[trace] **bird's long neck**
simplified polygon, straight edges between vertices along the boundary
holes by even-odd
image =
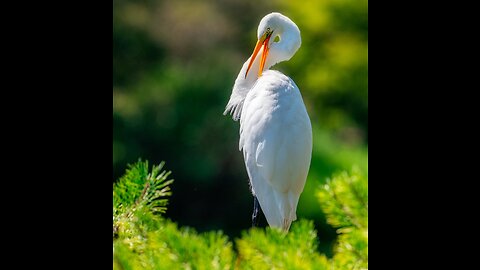
[[[246,87],[250,89],[254,84],[258,78],[258,73],[260,65],[261,53],[258,53],[255,58],[249,71],[247,75],[246,74],[251,57],[249,57],[245,63],[244,63],[240,72],[237,77],[235,84],[239,83],[243,86],[241,87]]]
[[[246,94],[253,86],[257,80],[258,78],[258,72],[260,64],[261,54],[262,53],[259,53],[254,60],[250,69],[246,77],[246,71],[247,71],[250,60],[250,56],[245,63],[243,65],[238,75],[234,85],[234,91],[238,91],[246,96]]]
[[[245,76],[247,71],[250,60],[250,58],[244,63],[235,81],[230,99],[226,107],[224,114],[231,113],[234,120],[240,119],[243,103],[247,95],[250,90],[254,85],[258,78],[258,71],[260,64],[260,59],[261,57],[259,53],[254,60],[250,69],[247,76]]]

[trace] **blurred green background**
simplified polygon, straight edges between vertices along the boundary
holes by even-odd
[[[114,0],[113,8],[113,182],[122,175],[128,163],[133,163],[140,157],[156,164],[166,160],[166,168],[173,171],[173,193],[166,216],[183,226],[193,226],[199,231],[219,229],[232,237],[240,236],[240,231],[250,227],[253,203],[242,155],[238,150],[239,123],[222,114],[238,72],[251,53],[256,42],[257,26],[263,16],[274,11],[280,12],[292,19],[301,30],[302,46],[290,61],[281,63],[273,67],[291,77],[299,87],[312,122],[314,143],[312,162],[306,186],[298,204],[297,217],[314,220],[320,240],[320,248],[329,254],[331,244],[335,237],[335,230],[327,225],[314,195],[315,189],[335,172],[356,166],[368,174],[368,4],[367,0],[272,1],[261,3],[252,0],[194,1],[185,0],[171,1],[136,1]]]

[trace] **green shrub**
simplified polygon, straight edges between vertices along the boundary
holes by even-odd
[[[319,238],[311,221],[302,219],[293,223],[289,233],[284,233],[274,228],[253,228],[243,232],[242,237],[233,242],[220,231],[197,233],[194,229],[186,227],[179,228],[175,223],[161,216],[165,212],[168,201],[167,197],[171,195],[169,185],[174,181],[168,179],[170,172],[162,171],[164,163],[153,167],[149,173],[149,163],[140,161],[128,167],[124,176],[113,186],[113,269],[253,269],[257,270],[266,269],[368,269],[368,178],[357,170],[350,173],[344,172],[337,174],[324,185],[318,188],[317,197],[329,223],[338,229],[339,235],[333,258],[328,258],[317,250]]]

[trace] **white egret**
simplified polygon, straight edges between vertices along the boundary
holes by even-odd
[[[257,32],[258,40],[252,55],[244,64],[235,82],[230,99],[223,114],[231,113],[234,120],[240,119],[240,130],[239,149],[243,151],[244,159],[254,198],[254,211],[252,217],[253,227],[257,222],[257,216],[259,204],[270,226],[280,228],[284,231],[288,231],[292,222],[296,219],[296,210],[300,195],[303,191],[311,160],[312,146],[312,133],[311,124],[300,91],[292,79],[279,72],[269,68],[277,63],[288,60],[294,55],[301,45],[300,30],[294,22],[284,15],[275,12],[267,15],[260,21]]]

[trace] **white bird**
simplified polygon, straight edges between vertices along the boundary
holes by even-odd
[[[294,22],[284,15],[275,12],[267,15],[261,20],[257,30],[258,41],[252,55],[244,64],[235,82],[230,99],[223,114],[231,113],[234,120],[240,119],[240,129],[239,150],[243,151],[244,159],[254,199],[254,211],[252,217],[253,227],[257,224],[258,202],[270,226],[280,228],[284,231],[288,231],[292,222],[297,219],[296,210],[300,195],[303,191],[311,161],[312,147],[312,130],[310,120],[300,92],[293,80],[280,72],[268,69],[277,63],[288,60],[294,55],[301,45],[300,30]]]

